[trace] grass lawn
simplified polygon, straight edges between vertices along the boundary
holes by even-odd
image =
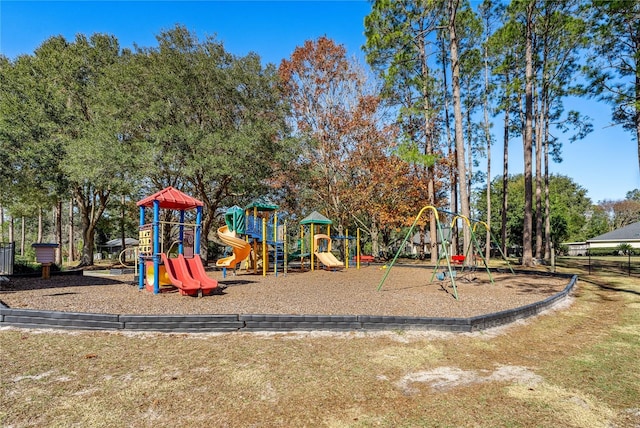
[[[446,334],[405,332],[328,334],[232,334],[210,335],[37,331],[5,328],[0,331],[0,427],[116,427],[249,427],[462,427],[640,427],[640,278],[598,272],[581,276],[571,306],[498,330],[469,334]]]

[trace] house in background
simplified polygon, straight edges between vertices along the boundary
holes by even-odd
[[[122,238],[117,238],[106,242],[105,244],[98,246],[98,251],[102,256],[103,252],[107,258],[115,258],[119,255],[122,250]],[[131,248],[137,246],[139,242],[137,239],[131,238],[125,238],[125,244],[126,248]]]
[[[561,244],[568,248],[567,255],[570,256],[587,256],[589,248],[587,242],[581,241],[583,242],[566,242]]]
[[[640,222],[637,222],[595,237],[583,242],[574,242],[562,243],[568,247],[568,256],[586,256],[591,249],[614,249],[622,244],[628,244],[633,248],[640,248]]]
[[[421,244],[420,246],[421,241],[420,232],[416,232],[411,239],[406,242],[402,253],[406,256],[418,257],[420,254]],[[450,226],[442,225],[442,235],[446,243],[449,244],[452,238],[452,232]],[[428,230],[425,230],[424,235],[424,245],[423,250],[425,255],[430,255],[430,234]],[[436,235],[438,244],[442,245],[442,240],[439,231]],[[394,249],[394,254],[398,249]],[[446,250],[450,252],[450,249]]]
[[[623,227],[587,240],[587,243],[590,249],[599,248],[614,248],[622,244],[628,244],[633,248],[640,248],[640,222],[637,222]]]

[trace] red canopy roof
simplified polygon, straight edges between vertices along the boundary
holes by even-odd
[[[152,207],[155,200],[159,201],[159,207],[163,209],[174,209],[181,210],[192,209],[199,206],[204,206],[203,202],[189,196],[171,186],[170,186],[160,191],[137,202],[137,206]]]

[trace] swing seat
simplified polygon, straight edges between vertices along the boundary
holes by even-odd
[[[451,258],[451,262],[452,264],[461,265],[463,264],[466,257],[463,255],[453,255]]]
[[[436,274],[436,278],[441,281],[445,279],[447,277],[455,278],[457,277],[457,273],[454,269],[454,271],[449,272],[451,273],[445,271],[441,272],[439,272]]]

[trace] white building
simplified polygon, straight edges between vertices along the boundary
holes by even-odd
[[[615,248],[622,244],[628,244],[633,248],[640,248],[640,222],[637,222],[595,237],[583,242],[572,242],[564,243],[568,248],[568,256],[586,256],[589,249],[606,248]]]

